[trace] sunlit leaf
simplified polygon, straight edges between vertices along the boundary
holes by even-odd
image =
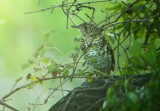
[[[103,104],[103,109],[105,109],[109,103],[109,99],[106,99]]]
[[[33,75],[31,75],[31,80],[36,83],[39,84],[43,84],[41,79],[40,78]]]
[[[92,83],[93,79],[87,79],[88,83]]]
[[[44,57],[46,58],[41,58],[41,62],[46,63],[44,64],[48,64],[50,62],[50,58]]]
[[[35,82],[38,82],[39,81],[37,77],[33,75],[31,75],[31,79]]]
[[[109,39],[111,42],[112,43],[116,42],[115,41],[115,36],[113,34],[107,33],[107,35]]]

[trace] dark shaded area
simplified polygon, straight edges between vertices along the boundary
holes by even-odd
[[[94,79],[92,83],[85,82],[80,86],[76,88],[67,95],[60,100],[54,105],[48,110],[50,111],[99,111],[100,107],[102,107],[103,103],[105,99],[106,93],[109,87],[115,84],[116,82],[116,81],[110,78],[104,78],[100,79]],[[122,79],[122,80],[130,78],[130,82],[129,83],[130,85],[134,85],[136,87],[141,87],[147,83],[148,83],[151,77],[151,74],[145,74],[141,75],[129,75],[125,77],[123,76],[124,77],[117,76],[113,76],[114,79],[118,80]]]

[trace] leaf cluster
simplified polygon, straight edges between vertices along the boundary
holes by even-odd
[[[160,27],[160,11],[158,7],[160,6],[160,2],[157,0],[130,0],[130,2],[126,1],[127,2],[114,2],[118,4],[113,4],[108,8],[107,6],[106,10],[110,10],[113,12],[121,12],[118,17],[119,17],[115,24],[115,32],[118,37],[123,37],[124,39],[120,38],[118,42],[120,43],[119,47],[121,46],[125,53],[128,58],[123,62],[122,66],[122,74],[125,75],[130,74],[151,73],[153,74],[150,82],[141,87],[136,87],[131,85],[130,83],[132,80],[131,78],[124,80],[120,80],[115,84],[109,88],[106,94],[106,98],[100,111],[104,110],[105,111],[152,111],[156,111],[160,110],[160,93],[159,95],[160,89],[160,55],[159,44],[160,34],[159,35]],[[123,47],[123,42],[130,36],[130,40],[126,41],[128,42],[127,47]]]

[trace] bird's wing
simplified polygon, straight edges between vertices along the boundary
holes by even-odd
[[[111,70],[114,71],[115,69],[115,64],[114,51],[112,49],[111,45],[110,45],[108,40],[103,34],[102,39],[104,39],[103,42],[104,40],[103,44],[105,47],[107,43],[107,48],[108,50],[106,51],[110,51],[109,52],[112,56],[111,55],[112,59],[111,57],[112,61],[112,65]]]

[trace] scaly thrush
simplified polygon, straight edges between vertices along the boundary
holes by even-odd
[[[94,25],[90,23],[82,23],[81,25],[77,26],[73,26],[71,27],[76,28],[80,30],[83,36],[81,42],[81,51],[82,51],[84,55],[84,59],[88,65],[88,66],[100,71],[104,73],[110,74],[111,69],[113,72],[115,67],[114,53],[109,42],[106,37],[102,34],[102,30]]]

